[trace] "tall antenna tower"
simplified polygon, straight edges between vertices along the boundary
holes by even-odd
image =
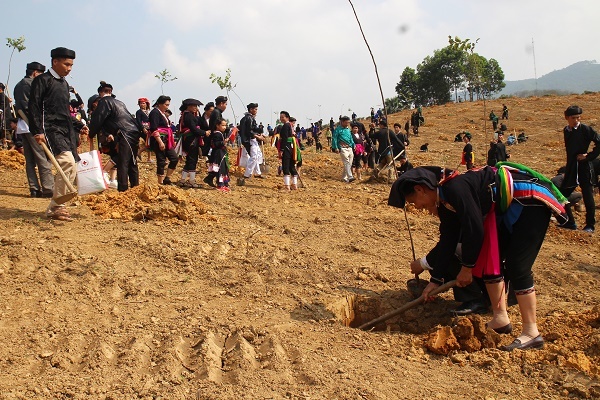
[[[532,51],[533,57],[534,73],[535,87],[535,91],[534,93],[537,97],[538,91],[537,72],[536,67],[535,50],[534,45],[534,41],[532,37]]]

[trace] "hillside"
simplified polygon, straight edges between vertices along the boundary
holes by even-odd
[[[232,173],[232,192],[155,186],[154,164],[141,164],[142,186],[122,194],[113,191],[76,199],[69,208],[78,219],[70,223],[45,220],[46,199],[29,198],[22,161],[5,151],[0,151],[0,217],[4,223],[0,238],[0,343],[0,399],[381,399],[579,399],[600,397],[600,273],[598,234],[562,230],[552,224],[534,267],[540,330],[548,344],[539,351],[504,353],[493,346],[512,342],[513,334],[494,337],[489,349],[452,350],[447,356],[428,351],[428,338],[456,323],[449,311],[457,305],[450,292],[392,319],[367,333],[353,327],[403,305],[411,299],[406,287],[412,253],[403,211],[386,206],[390,185],[366,180],[342,183],[340,157],[330,152],[316,153],[313,146],[304,151],[303,189],[281,192],[282,178],[275,175],[277,162],[275,149],[265,148],[272,171],[266,179],[252,179],[244,186],[235,186],[238,169]],[[565,159],[562,138],[563,110],[573,102],[584,108],[583,122],[599,127],[600,94],[504,100],[510,109],[509,132],[525,130],[530,141],[509,148],[514,161],[524,163],[551,177]],[[467,129],[472,133],[477,165],[483,162],[491,133],[486,118],[492,107],[499,115],[503,101],[456,104],[424,108],[425,123],[418,138],[412,136],[408,156],[414,165],[458,166],[463,143],[453,143],[454,134]],[[421,257],[436,243],[439,222],[432,216],[409,210],[407,214],[415,244],[416,256]],[[522,327],[514,306],[508,310],[517,334]],[[391,122],[405,122],[408,111],[390,116]],[[491,318],[489,314],[474,322],[478,327]],[[428,142],[430,151],[422,154],[418,148]],[[581,226],[584,214],[575,213]]]
[[[567,94],[576,93],[582,93],[585,91],[600,92],[600,65],[594,61],[583,61],[575,63],[563,69],[553,71],[538,78],[537,81],[537,91],[547,91],[549,90]],[[526,96],[533,95],[536,89],[536,83],[535,79],[525,79],[527,80],[509,81],[505,81],[506,87],[497,95],[513,95]]]

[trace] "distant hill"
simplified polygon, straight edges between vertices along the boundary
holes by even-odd
[[[581,61],[559,70],[554,71],[542,76],[537,79],[537,88],[538,92],[553,91],[559,94],[579,94],[585,91],[591,91],[595,92],[600,91],[600,65],[594,60],[590,61]],[[506,87],[496,96],[507,95],[526,96],[533,95],[536,89],[535,79],[525,79],[527,80],[509,81],[505,81]]]

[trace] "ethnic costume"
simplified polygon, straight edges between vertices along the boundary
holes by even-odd
[[[600,136],[592,127],[580,123],[576,128],[565,127],[563,132],[567,159],[565,177],[560,189],[564,196],[569,197],[578,185],[580,186],[586,210],[586,228],[591,228],[592,232],[595,224],[595,206],[593,190],[593,180],[595,175],[593,171],[592,161],[597,158],[600,153]],[[566,208],[569,219],[565,227],[576,229],[576,226],[571,207],[567,206]],[[584,160],[578,162],[577,157],[578,154],[587,154]],[[593,150],[588,152],[589,146],[593,142],[595,146]]]
[[[461,165],[466,165],[467,170],[469,170],[473,169],[474,165],[474,157],[473,148],[470,142],[467,142],[463,149],[461,163]]]
[[[78,135],[73,126],[70,113],[69,104],[70,95],[68,82],[52,68],[38,76],[32,81],[29,102],[29,116],[30,130],[33,135],[43,134],[51,151],[68,179],[73,184],[76,179],[76,162],[80,159],[77,153]],[[54,182],[53,198],[46,212],[47,217],[65,220],[72,220],[69,214],[62,204],[58,204],[55,200],[67,194],[69,189],[60,174],[56,174]],[[65,48],[56,48],[51,51],[51,59],[75,59],[75,52]]]
[[[24,118],[28,118],[29,110],[29,101],[31,89],[31,84],[34,79],[30,76],[26,76],[14,86],[15,107],[19,118],[16,133],[21,135],[23,139],[23,152],[25,159],[25,167],[30,193],[32,197],[51,197],[54,186],[54,178],[52,174],[52,167],[43,150],[36,142],[30,130],[27,122]],[[27,63],[27,71],[36,71],[45,72],[45,66],[37,62]]]
[[[247,112],[241,120],[240,123],[240,130],[239,134],[241,138],[241,142],[243,147],[249,155],[244,176],[245,179],[249,178],[253,175],[260,177],[261,175],[260,165],[263,161],[263,154],[258,140],[256,136],[263,135],[263,129],[259,127],[254,116],[251,112]],[[248,105],[248,111],[259,106],[255,102]]]
[[[180,184],[194,188],[200,187],[195,182],[196,170],[200,153],[200,148],[204,145],[204,141],[206,137],[206,131],[202,130],[199,125],[199,117],[197,112],[188,111],[187,108],[190,105],[198,106],[203,104],[195,99],[187,99],[182,102],[180,109],[182,112],[179,124],[179,129],[181,134],[182,146],[186,159],[182,174]]]
[[[290,123],[286,122],[280,129],[279,138],[277,142],[281,154],[282,166],[284,185],[287,187],[296,187],[298,179],[298,174],[296,168],[296,163],[298,159],[298,155],[299,149]]]
[[[173,171],[176,167],[178,162],[178,157],[174,150],[175,145],[173,132],[171,127],[171,123],[169,119],[159,108],[155,107],[149,114],[150,126],[148,137],[148,143],[150,148],[155,152],[157,167],[157,175],[161,176],[165,175],[165,168],[168,159],[168,169]],[[165,150],[160,150],[157,138],[160,137],[165,146]],[[170,184],[170,178],[165,184]]]
[[[139,173],[136,158],[138,151],[139,141],[141,133],[140,127],[127,109],[124,103],[111,96],[105,96],[100,99],[96,108],[92,114],[89,130],[91,138],[102,130],[108,135],[112,135],[115,139],[108,144],[115,149],[116,161],[113,157],[113,153],[109,153],[113,161],[117,167],[117,172],[118,190],[122,192],[127,190],[129,186],[134,187],[139,185]]]
[[[209,176],[216,176],[217,180],[217,187],[218,189],[226,187],[227,189],[229,186],[229,161],[225,138],[222,132],[216,130],[210,135],[211,143],[211,154],[209,158]]]

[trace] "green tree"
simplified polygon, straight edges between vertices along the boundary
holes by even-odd
[[[399,101],[401,105],[401,109],[408,109],[416,102],[418,90],[418,78],[416,72],[413,68],[406,67],[400,76],[400,80],[395,89],[398,96]]]
[[[434,51],[434,55],[425,57],[422,63],[417,66],[418,84],[417,100],[418,104],[442,104],[451,101],[450,94],[452,90],[457,88],[462,80],[464,54],[460,51],[454,48],[448,46],[442,49]]]
[[[399,96],[394,97],[385,99],[385,106],[388,113],[389,114],[396,113],[404,109],[402,102]]]
[[[485,96],[489,97],[488,98],[494,94],[499,92],[506,86],[504,82],[505,77],[503,72],[497,60],[493,59],[486,60],[486,61],[483,67],[482,74],[482,90]]]
[[[165,95],[164,94],[164,92],[163,88],[164,84],[175,80],[179,78],[176,77],[171,75],[171,73],[166,69],[164,69],[154,76],[161,81],[161,94]]]

